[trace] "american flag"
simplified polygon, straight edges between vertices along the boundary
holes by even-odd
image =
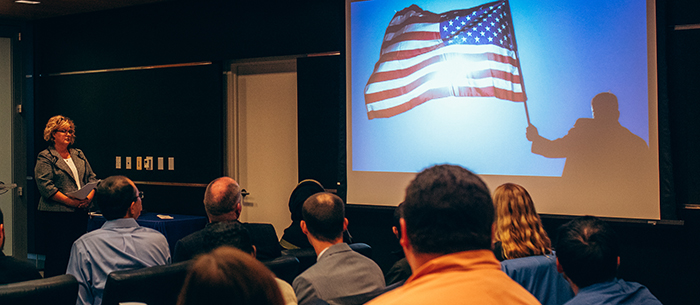
[[[514,32],[507,0],[501,0],[466,9],[437,14],[423,10],[415,4],[396,13],[387,28],[381,48],[381,54],[364,90],[365,102],[369,119],[391,117],[407,111],[430,100],[448,97],[491,97],[516,102],[526,101],[521,77]]]

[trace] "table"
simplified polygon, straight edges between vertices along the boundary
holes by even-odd
[[[169,244],[171,255],[173,255],[176,242],[182,238],[205,227],[208,222],[207,218],[203,216],[182,215],[174,214],[143,213],[136,221],[140,226],[152,228],[162,233],[166,238]],[[87,230],[89,232],[100,228],[107,220],[101,215],[90,215]],[[157,215],[168,215],[174,219],[161,219]]]

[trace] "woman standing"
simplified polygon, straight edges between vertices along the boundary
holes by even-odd
[[[551,242],[544,229],[539,216],[536,211],[531,197],[525,188],[519,185],[511,183],[507,183],[497,187],[494,192],[493,197],[496,213],[496,220],[494,253],[500,261],[516,258],[538,255],[551,254]]]
[[[96,180],[95,175],[89,163],[81,150],[70,147],[75,142],[75,125],[71,119],[58,115],[49,119],[44,131],[44,139],[49,143],[49,147],[38,154],[35,170],[35,179],[41,196],[38,207],[43,221],[46,243],[46,256],[44,274],[46,278],[65,273],[72,244],[76,239],[86,232],[88,218],[87,209],[94,195],[94,191],[89,194],[86,199],[79,199],[68,196],[69,193],[78,190],[85,185]]]

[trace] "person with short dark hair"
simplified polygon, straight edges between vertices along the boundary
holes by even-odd
[[[364,303],[375,293],[379,293],[385,286],[383,274],[378,265],[370,259],[352,250],[349,245],[343,242],[343,232],[347,229],[348,221],[345,217],[344,202],[338,197],[332,193],[315,193],[304,202],[302,211],[303,219],[300,224],[302,230],[307,236],[317,255],[317,262],[301,274],[292,282],[299,304],[309,304],[318,300],[322,300],[332,304],[340,300],[350,298],[357,298],[357,303]],[[362,299],[365,295],[368,299]]]
[[[654,305],[661,304],[646,287],[637,283],[624,281],[616,278],[617,269],[620,262],[618,237],[609,224],[593,216],[584,216],[572,220],[558,229],[556,249],[557,261],[557,269],[567,278],[576,296],[564,305],[592,304],[617,304],[621,305],[632,304],[639,304]]]
[[[272,272],[248,253],[229,246],[222,246],[212,252],[198,256],[192,264],[185,279],[177,304],[181,305],[216,304],[226,303],[246,305],[284,305],[283,299]]]
[[[113,271],[135,269],[169,264],[171,260],[168,242],[161,233],[153,229],[139,226],[136,221],[142,210],[142,194],[131,180],[123,176],[111,176],[101,181],[96,190],[93,200],[99,207],[107,221],[101,228],[85,234],[73,243],[67,273],[72,275],[78,280],[79,288],[77,304],[91,304],[98,305],[102,303],[102,297],[108,274]]]
[[[193,258],[197,255],[211,251],[212,249],[206,248],[208,242],[206,235],[210,234],[211,226],[220,222],[235,222],[240,223],[239,218],[242,212],[242,198],[241,189],[238,183],[233,179],[229,177],[221,177],[210,182],[205,191],[203,202],[204,206],[209,222],[205,228],[184,237],[176,243],[173,258],[173,262],[182,262]],[[253,245],[255,245],[257,250],[258,259],[263,260],[273,259],[281,255],[281,249],[272,225],[268,224],[248,223],[243,223],[250,235]]]
[[[0,209],[0,285],[30,280],[41,279],[41,276],[35,266],[28,262],[9,256],[5,256],[3,250],[5,242],[5,230],[2,211]]]
[[[498,261],[491,250],[491,245],[494,220],[494,208],[490,193],[484,182],[476,175],[461,167],[452,165],[438,165],[426,169],[417,175],[407,188],[400,221],[401,237],[400,241],[412,270],[413,274],[402,286],[380,296],[368,303],[374,305],[397,304],[540,304],[536,298],[502,272]]]
[[[387,286],[395,285],[391,287],[401,286],[412,274],[412,270],[404,254],[402,248],[399,253],[391,252],[401,257],[398,261],[394,263],[390,269],[385,275],[385,281]],[[401,237],[400,227],[401,211],[403,205],[403,201],[394,211],[393,218],[393,222],[392,231],[399,241]]]

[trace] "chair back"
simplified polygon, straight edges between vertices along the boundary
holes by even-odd
[[[274,273],[276,277],[285,281],[290,284],[292,284],[293,280],[299,273],[299,260],[293,256],[283,255],[271,260],[261,262]]]
[[[541,255],[512,259],[501,262],[501,269],[512,279],[517,282],[538,299],[542,305],[561,305],[571,299],[574,295],[570,285],[557,270],[555,255]]]
[[[104,291],[102,304],[107,305],[117,305],[121,302],[140,302],[152,305],[175,305],[181,289],[191,261],[185,261],[176,264],[161,266],[156,266],[138,269],[121,271],[116,271],[109,274]]]
[[[14,283],[4,285],[0,285],[0,304],[7,305],[21,304],[22,305],[45,304],[70,305],[75,305],[78,293],[78,281],[71,275],[66,274],[47,278]]]

